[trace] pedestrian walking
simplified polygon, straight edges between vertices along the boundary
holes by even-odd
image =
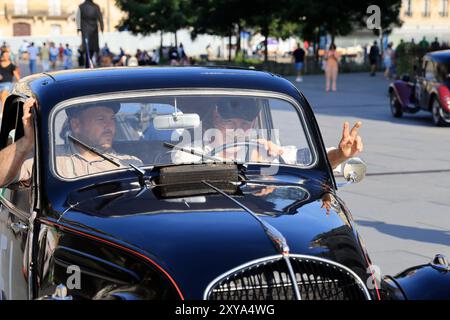
[[[73,65],[72,60],[73,52],[68,43],[66,46],[63,52],[64,60],[64,68],[65,70],[72,69]]]
[[[58,49],[58,59],[60,62],[60,64],[63,64],[64,58],[64,48],[61,42]]]
[[[152,53],[151,64],[154,65],[158,65],[160,61],[160,57],[159,50],[155,49],[153,49]]]
[[[371,67],[371,71],[370,75],[373,76],[377,75],[376,74],[377,65],[380,53],[379,47],[378,46],[377,41],[374,41],[374,42],[370,49],[369,54],[369,60]]]
[[[385,70],[384,75],[386,79],[390,79],[392,75],[391,74],[392,69],[394,52],[392,48],[393,44],[391,43],[389,43],[386,49],[383,53],[383,61],[385,68]]]
[[[333,92],[337,92],[337,80],[339,68],[340,54],[336,51],[336,47],[334,43],[332,43],[329,48],[324,57],[325,61],[325,65],[326,87],[326,91],[329,92],[330,90],[330,85],[331,83],[331,88]]]
[[[22,60],[27,61],[28,59],[28,50],[29,44],[27,40],[23,40],[23,41],[19,49],[19,59]]]
[[[180,43],[178,50],[178,52],[181,66],[182,65],[188,65],[190,64],[189,59],[185,51],[184,47],[182,43]]]
[[[51,42],[50,45],[49,51],[50,55],[50,64],[51,70],[56,70],[56,65],[58,57],[59,52],[54,43],[55,42]]]
[[[210,61],[213,55],[212,50],[211,44],[209,43],[206,47],[207,62],[208,61]]]
[[[38,49],[39,48],[35,47],[34,42],[31,42],[30,46],[28,47],[29,65],[30,74],[32,74],[36,73],[37,57],[39,53]]]
[[[300,43],[297,43],[297,48],[293,51],[292,55],[294,62],[296,73],[296,82],[302,82],[303,80],[302,75],[302,71],[304,64],[305,52],[301,46]]]
[[[12,85],[14,78],[19,81],[20,77],[19,69],[14,65],[10,59],[10,50],[1,51],[0,60],[0,91],[1,101],[2,107],[5,100],[12,88]]]
[[[179,65],[179,61],[180,57],[177,48],[171,46],[169,53],[170,65]]]
[[[79,67],[83,67],[85,64],[84,59],[85,57],[82,46],[79,46],[77,50],[77,57],[78,65]]]
[[[424,50],[428,50],[429,48],[429,42],[427,41],[425,36],[424,35],[422,39],[419,43],[419,46]]]
[[[50,53],[48,45],[44,42],[43,45],[40,50],[40,57],[43,70],[43,72],[48,72],[50,69]]]
[[[101,50],[101,55],[104,56],[108,56],[112,53],[111,52],[109,48],[107,43],[106,42],[104,46]]]
[[[0,49],[0,51],[3,51],[1,52],[6,51],[8,50],[8,46],[6,42],[4,41]]]

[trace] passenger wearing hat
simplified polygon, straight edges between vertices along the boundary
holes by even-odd
[[[137,166],[142,165],[142,161],[135,157],[116,153],[112,147],[116,128],[115,115],[120,110],[120,105],[112,103],[96,103],[72,107],[66,110],[69,126],[69,130],[67,134],[87,145],[94,148],[110,159],[124,167],[128,167],[130,163]],[[0,151],[0,160],[2,164],[0,171],[0,187],[13,183],[28,181],[32,175],[33,160],[31,156],[34,145],[34,133],[32,125],[32,116],[31,109],[35,104],[35,100],[31,98],[23,104],[23,115],[24,136],[15,143]],[[91,174],[117,169],[116,165],[92,152],[85,147],[69,141],[64,148],[55,150],[55,168],[58,174],[65,178],[74,178]]]

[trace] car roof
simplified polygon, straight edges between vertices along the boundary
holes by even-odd
[[[450,50],[439,50],[441,51],[436,51],[428,53],[427,56],[429,56],[431,60],[438,62],[446,63],[450,62]]]
[[[267,72],[241,68],[219,67],[112,67],[114,68],[80,69],[43,73],[26,77],[20,80],[14,88],[13,95],[25,94],[29,96],[33,95],[37,97],[44,112],[48,112],[59,102],[84,96],[103,94],[114,92],[139,91],[162,89],[188,89],[192,88],[219,89],[232,89],[270,91],[290,95],[298,99],[302,98],[295,86],[287,80],[277,75]]]
[[[274,76],[270,73],[247,68],[221,66],[207,67],[182,67],[184,66],[176,67],[162,67],[113,67],[90,69],[76,69],[57,71],[46,73],[60,83],[59,81],[91,79],[102,78],[110,76],[127,75],[132,75],[144,77],[147,76],[164,74],[170,76],[174,76],[183,78],[188,77],[197,76],[214,72],[216,74],[250,75],[263,77],[266,76]]]

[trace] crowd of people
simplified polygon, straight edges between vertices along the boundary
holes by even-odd
[[[30,43],[24,40],[16,56],[5,41],[1,47],[0,90],[1,96],[5,96],[14,81],[20,78],[19,62],[28,64],[30,75],[38,72],[38,61],[41,66],[41,71],[46,72],[61,69],[71,69],[75,67],[73,61],[77,60],[79,69],[85,67],[86,58],[82,46],[78,47],[75,53],[69,44],[61,44],[57,45],[51,41],[45,42],[39,47],[34,42]],[[118,53],[113,53],[106,44],[91,58],[93,67],[132,66],[158,65],[162,63],[167,63],[172,66],[179,65],[192,65],[195,61],[186,54],[183,44],[150,50],[143,50],[139,49],[133,54],[121,47]],[[364,62],[370,65],[370,75],[375,76],[377,71],[382,68],[387,79],[397,78],[397,64],[400,58],[407,55],[416,56],[418,61],[426,52],[449,49],[447,42],[439,42],[437,36],[431,43],[424,37],[417,44],[413,38],[409,43],[403,40],[394,48],[393,43],[388,43],[384,50],[380,49],[377,41],[364,49]],[[337,81],[341,57],[333,42],[321,56],[322,68],[325,75],[325,91],[337,91]],[[296,82],[302,82],[306,56],[313,54],[312,47],[306,43],[298,43],[292,55],[296,73]]]
[[[69,44],[63,45],[61,42],[58,47],[53,41],[43,42],[41,46],[37,46],[34,42],[28,43],[25,39],[19,50],[18,55],[18,59],[16,62],[20,61],[27,62],[29,66],[29,73],[32,74],[38,72],[37,67],[37,62],[40,61],[42,68],[42,72],[54,71],[61,67],[64,69],[69,69],[73,68],[73,51]],[[8,47],[7,44],[4,43],[4,47]]]
[[[116,55],[111,52],[106,43],[105,45],[101,50],[99,58],[99,66],[105,67],[118,66],[128,66],[132,67],[136,66],[159,65],[161,62],[161,55],[159,49],[154,49],[150,52],[146,50],[137,49],[136,54],[131,54],[129,50],[125,50],[121,47],[118,54]],[[162,48],[162,57],[171,65],[188,65],[192,64],[192,60],[187,56],[182,43],[178,47],[174,46],[166,47]],[[81,67],[85,63],[80,63]]]
[[[375,77],[378,70],[383,70],[385,78],[389,80],[398,78],[398,72],[397,68],[399,61],[406,61],[406,64],[420,65],[422,57],[428,52],[449,49],[448,43],[444,41],[440,42],[437,36],[430,44],[424,36],[421,41],[417,43],[412,38],[410,42],[406,42],[402,39],[395,48],[393,42],[387,43],[383,51],[380,48],[377,40],[371,45],[364,46],[364,60],[363,64],[370,66],[370,76]],[[342,57],[338,51],[335,44],[331,43],[327,50],[321,50],[320,56],[321,66],[325,76],[325,88],[326,92],[337,91],[337,80]],[[303,82],[303,71],[305,64],[305,60],[307,56],[314,56],[314,53],[309,52],[304,44],[298,42],[296,47],[292,52],[292,59],[296,74],[296,82]],[[404,73],[404,70],[399,71]]]
[[[405,56],[411,56],[416,58],[418,64],[423,56],[428,52],[443,50],[449,49],[448,43],[444,41],[440,42],[437,37],[430,44],[425,36],[417,44],[413,37],[410,42],[405,42],[402,38],[396,48],[394,48],[393,43],[389,43],[381,54],[377,41],[375,40],[368,53],[368,59],[371,66],[370,76],[375,76],[376,72],[380,65],[384,68],[384,76],[388,79],[392,79],[397,77],[397,66],[398,60]]]
[[[78,61],[78,67],[84,67],[86,57],[83,49],[81,46],[74,52],[70,45],[60,43],[58,47],[54,42],[44,42],[41,46],[37,46],[34,42],[28,43],[25,39],[20,47],[17,56],[13,53],[9,45],[5,41],[1,47],[1,52],[9,51],[11,61],[18,67],[20,62],[28,64],[29,70],[29,74],[33,74],[39,71],[45,72],[63,69],[71,69],[75,67],[73,61]],[[92,57],[88,57],[92,60],[94,66],[99,67],[124,66],[135,66],[158,65],[161,61],[161,56],[159,48],[151,51],[138,49],[133,55],[129,50],[125,50],[121,47],[118,53],[113,53],[109,48],[107,42],[101,50]],[[192,58],[188,57],[181,42],[178,46],[162,47],[162,55],[164,60],[171,65],[188,65],[192,64]],[[42,69],[38,71],[38,61]]]
[[[62,69],[83,68],[85,67],[86,56],[81,46],[74,52],[70,45],[60,43],[58,47],[53,41],[44,42],[39,46],[35,43],[24,40],[17,53],[18,54],[14,54],[9,44],[4,41],[0,49],[1,56],[0,61],[0,95],[2,102],[5,99],[12,87],[12,83],[19,80],[21,76],[20,66],[28,65],[28,70],[27,74],[33,74],[39,72],[48,72]],[[151,51],[137,49],[136,53],[132,54],[121,47],[118,53],[114,54],[109,48],[106,42],[99,52],[90,58],[94,67],[102,67],[125,66],[133,67],[136,66],[159,65],[164,58],[164,63],[168,63],[173,66],[178,65],[189,65],[193,64],[193,59],[188,57],[181,42],[178,46],[162,47],[162,59],[159,48]],[[78,65],[74,64],[73,61],[77,61]]]

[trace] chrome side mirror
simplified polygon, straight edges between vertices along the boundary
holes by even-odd
[[[362,159],[357,157],[353,157],[348,160],[343,166],[343,175],[346,181],[350,183],[357,183],[363,180],[366,174],[367,169],[367,165],[366,164]]]

